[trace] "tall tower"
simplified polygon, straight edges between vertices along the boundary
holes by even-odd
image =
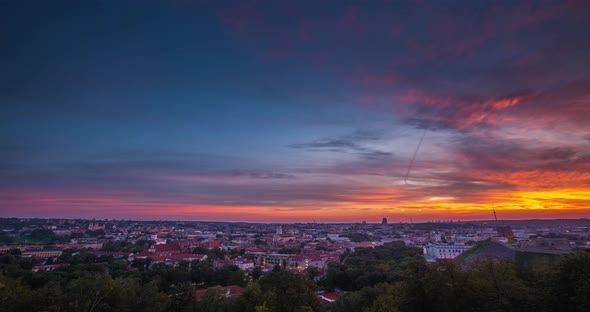
[[[382,218],[382,223],[380,224],[384,225],[387,225],[388,223],[388,222],[387,218],[383,217],[385,218]]]

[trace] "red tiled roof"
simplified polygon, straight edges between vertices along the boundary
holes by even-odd
[[[338,293],[334,292],[325,292],[327,293],[318,294],[318,297],[323,300],[329,302],[333,302],[337,299],[338,295]]]
[[[206,247],[210,248],[219,247],[220,247],[220,242],[217,240],[211,240],[207,242]]]
[[[250,252],[259,252],[263,251],[262,249],[254,247],[247,247],[249,248],[244,248],[245,251]]]
[[[153,260],[151,261],[158,262],[164,262],[166,261],[168,257],[167,256],[159,255],[149,255],[148,257]]]
[[[155,255],[147,252],[142,252],[140,253],[134,254],[135,259],[136,258],[152,257]]]
[[[155,252],[161,253],[162,252],[166,252],[181,251],[181,247],[177,244],[176,243],[172,243],[170,244],[159,244],[154,246]]]
[[[301,255],[292,255],[287,258],[288,261],[304,261],[305,257]]]

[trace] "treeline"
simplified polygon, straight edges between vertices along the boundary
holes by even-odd
[[[409,247],[402,242],[393,242],[372,248],[356,248],[355,253],[344,255],[344,264],[334,263],[329,263],[326,276],[319,284],[326,289],[338,289],[346,291],[360,290],[364,287],[373,286],[379,283],[393,283],[403,280],[403,275],[409,264],[416,256],[420,256],[422,252],[421,248]]]
[[[87,263],[70,265],[50,272],[31,272],[31,259],[18,259],[11,255],[2,255],[0,259],[0,310],[4,312],[19,311],[90,311],[94,312],[115,311],[127,312],[164,311],[244,311],[259,312],[282,311],[322,311],[323,308],[315,293],[316,285],[305,275],[280,270],[249,278],[235,267],[226,267],[219,270],[211,270],[206,262],[192,263],[188,266],[182,265],[174,268],[158,264],[148,271],[129,271],[117,269],[118,260],[110,264]],[[216,284],[245,286],[245,291],[229,299],[223,291],[213,289],[208,291],[197,301],[195,295],[195,286],[208,287]]]
[[[278,269],[262,275],[259,269],[251,277],[231,265],[215,271],[208,261],[182,262],[176,268],[157,263],[151,269],[128,267],[126,261],[104,256],[97,257],[87,252],[68,252],[57,261],[69,265],[49,272],[31,272],[35,259],[22,258],[17,254],[0,255],[0,311],[175,311],[254,312],[277,311],[359,312],[470,311],[590,311],[590,252],[582,251],[558,257],[547,266],[534,266],[488,258],[466,263],[449,260],[427,263],[420,254],[420,249],[408,247],[400,243],[390,243],[376,248],[359,248],[353,253],[344,255],[342,264],[331,264],[323,278],[317,284],[313,281],[317,274],[300,274]],[[229,297],[222,290],[210,290],[196,301],[195,289],[204,289],[217,284],[242,286],[246,289],[240,294]],[[336,291],[340,294],[334,303],[321,303],[316,294],[317,290]]]
[[[31,231],[23,234],[23,235],[16,237],[11,236],[0,230],[0,244],[8,245],[15,244],[53,244],[64,243],[69,241],[69,236],[59,236],[55,234],[52,230],[44,229],[35,229]]]
[[[335,303],[326,307],[328,311],[348,312],[359,311],[516,311],[590,311],[590,251],[582,251],[572,254],[547,258],[552,261],[508,261],[489,258],[467,263],[450,260],[440,260],[434,263],[427,263],[420,254],[420,249],[408,247],[398,241],[374,248],[357,248],[356,252],[347,256],[343,264],[330,264],[326,276],[320,283],[324,288],[346,290]]]
[[[0,256],[0,311],[183,311],[195,301],[194,294],[195,286],[230,285],[247,286],[248,278],[246,274],[235,266],[229,265],[214,271],[210,261],[183,261],[174,267],[159,263],[153,264],[149,270],[145,259],[137,259],[128,266],[127,259],[116,259],[111,256],[98,256],[88,250],[68,249],[55,261],[47,259],[48,264],[59,264],[64,265],[49,272],[33,272],[32,270],[37,261],[33,258],[22,257],[16,249]]]
[[[10,235],[0,230],[0,244],[6,245],[25,244],[32,244],[49,245],[69,242],[72,239],[77,239],[87,237],[104,238],[105,232],[104,230],[88,230],[84,232],[71,233],[67,235],[57,235],[53,230],[38,228],[20,234],[17,236]]]

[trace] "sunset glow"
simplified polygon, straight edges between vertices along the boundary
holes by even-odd
[[[590,7],[587,1],[503,1],[446,3],[441,1],[346,1],[346,5],[319,4],[315,1],[236,1],[223,5],[216,1],[113,2],[108,7],[97,0],[92,4],[36,2],[0,4],[0,19],[9,24],[0,34],[0,57],[0,217],[32,217],[238,221],[257,222],[379,222],[384,216],[391,222],[493,219],[492,209],[503,219],[589,218],[590,212],[590,41],[588,37]]]

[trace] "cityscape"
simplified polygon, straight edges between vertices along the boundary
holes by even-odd
[[[504,312],[590,312],[590,39],[590,0],[0,0],[0,312]]]
[[[513,262],[518,261],[528,266],[554,262],[561,257],[583,252],[588,256],[590,249],[590,219],[581,219],[506,221],[492,220],[463,222],[457,221],[419,223],[391,222],[386,218],[374,223],[363,221],[349,224],[295,223],[286,224],[173,221],[94,220],[76,219],[32,219],[0,218],[0,255],[0,265],[5,275],[10,259],[20,258],[20,266],[38,274],[63,271],[67,272],[72,267],[93,265],[93,270],[106,270],[111,274],[121,274],[120,269],[127,274],[180,271],[192,280],[191,297],[186,302],[200,303],[205,307],[213,305],[206,297],[216,293],[223,298],[239,297],[253,281],[273,272],[290,272],[308,277],[323,288],[313,294],[320,305],[334,304],[337,299],[360,286],[343,284],[331,289],[325,284],[339,284],[333,273],[356,253],[370,250],[391,249],[400,254],[409,253],[429,263],[443,264],[447,261],[455,261],[469,265],[490,259]],[[187,275],[196,272],[203,274]]]

